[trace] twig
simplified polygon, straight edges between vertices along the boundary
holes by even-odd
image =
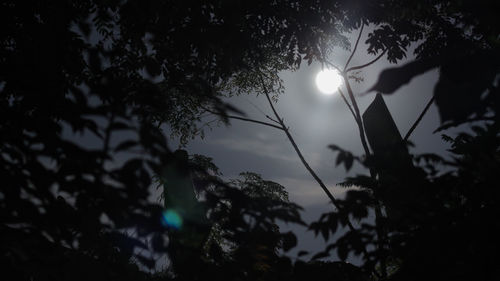
[[[349,68],[346,70],[345,71],[346,73],[351,71],[364,68],[368,66],[369,66],[377,61],[386,53],[387,49],[385,49],[380,55],[373,60],[365,64]]]
[[[334,68],[340,73],[342,73],[342,72],[339,67],[338,67],[332,63],[327,60],[326,60],[323,62],[330,66]]]
[[[410,136],[415,129],[418,125],[430,107],[433,102],[435,98],[435,96],[433,95],[426,105],[425,107],[417,119],[409,130],[406,134],[404,138],[404,141],[407,141]]]
[[[272,127],[278,129],[282,130],[284,129],[279,126],[269,123],[257,120],[246,118],[230,115],[226,115],[224,116],[228,118],[235,119],[250,122],[264,125]]]
[[[364,23],[361,23],[361,26],[359,34],[355,44],[355,46],[352,52],[351,53],[350,57],[348,59],[344,68],[344,72],[345,72],[348,66],[356,51],[362,34],[364,26]]]
[[[274,122],[278,124],[280,124],[279,121],[276,120],[272,118],[268,115],[265,115],[265,117]]]
[[[241,117],[237,116],[224,114],[218,113],[214,111],[210,110],[206,108],[202,108],[205,110],[213,114],[232,119],[235,119],[250,122],[259,124],[272,127],[280,130],[284,130],[282,127],[266,122],[261,121],[248,118]]]

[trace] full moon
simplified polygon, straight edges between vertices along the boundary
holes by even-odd
[[[316,79],[316,84],[318,88],[323,94],[328,95],[335,93],[342,83],[342,78],[340,74],[335,70],[329,69],[324,69],[317,74]]]

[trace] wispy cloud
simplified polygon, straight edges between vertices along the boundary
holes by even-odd
[[[285,187],[289,193],[290,200],[304,207],[312,205],[324,204],[328,204],[329,200],[327,196],[318,184],[317,182],[312,179],[311,180],[307,180],[289,177],[285,177],[283,178],[277,178],[272,180],[277,182]],[[329,186],[329,190],[335,198],[343,198],[348,189],[338,187],[333,184],[326,184]]]
[[[288,162],[296,162],[300,161],[295,154],[291,153],[288,147],[283,146],[288,144],[281,141],[272,140],[266,137],[262,134],[258,134],[256,138],[252,139],[242,138],[220,138],[209,140],[210,144],[222,146],[229,150],[239,151],[254,154],[261,157],[267,158],[271,158],[277,160]]]

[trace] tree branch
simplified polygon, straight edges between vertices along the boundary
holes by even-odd
[[[373,60],[365,64],[349,68],[346,70],[345,71],[346,73],[351,71],[364,68],[368,66],[369,66],[377,61],[386,53],[387,49],[385,49],[380,55]]]
[[[264,83],[262,80],[264,92],[270,106],[276,118],[281,124],[282,128],[293,147],[300,159],[302,163],[306,169],[321,187],[331,201],[334,206],[337,210],[342,211],[342,207],[339,204],[337,200],[333,195],[327,188],[323,182],[311,167],[305,159],[303,155],[291,134],[290,134],[289,130],[284,123],[283,118],[280,117],[272,102],[271,97],[270,99],[269,93],[265,87]],[[348,218],[347,219],[347,225],[351,231],[356,231],[356,230]]]
[[[430,107],[433,102],[435,98],[435,96],[433,95],[417,119],[409,130],[405,136],[403,140],[406,141],[407,141],[410,136],[415,129],[418,125]]]
[[[342,73],[342,72],[339,67],[338,67],[332,63],[327,60],[326,60],[323,62],[330,66],[334,68],[340,73]]]
[[[230,115],[226,115],[227,118],[235,119],[250,122],[260,124],[272,127],[278,129],[282,130],[284,129],[279,126],[269,123],[257,120],[246,118]]]
[[[219,116],[228,118],[233,119],[250,122],[263,125],[268,126],[281,130],[283,130],[283,128],[279,126],[266,122],[261,121],[248,118],[241,117],[232,115],[223,114],[215,112],[206,108],[202,108],[206,111]]]
[[[344,69],[341,73],[344,79],[347,91],[352,104],[352,109],[351,107],[340,89],[339,90],[344,100],[348,106],[358,126],[361,142],[364,150],[367,157],[371,155],[366,139],[364,127],[360,112],[348,79],[348,72],[354,70],[366,67],[376,62],[385,54],[386,50],[376,58],[368,63],[358,66],[352,67],[348,69],[347,68],[357,49],[363,30],[364,24],[362,23],[360,31],[353,50],[345,65]],[[380,251],[384,248],[385,232],[380,223],[383,216],[381,210],[380,202],[377,201],[377,203],[375,207],[376,231],[378,238],[377,246]],[[387,270],[385,258],[380,259],[381,273],[380,275],[375,269],[373,273],[383,280],[387,277]],[[376,177],[376,172],[370,167],[370,175],[374,180]]]
[[[362,121],[360,112],[358,107],[354,96],[350,85],[348,79],[347,74],[343,72],[343,76],[349,96],[355,113],[355,119],[357,123],[361,140],[366,156],[370,156],[371,154],[367,144]]]
[[[280,124],[279,121],[276,120],[272,118],[268,115],[265,115],[266,118],[278,124]]]
[[[344,73],[354,55],[356,51],[362,34],[364,27],[364,23],[362,23],[361,26],[359,34],[355,44],[355,46],[352,52],[351,53],[350,57],[348,59],[344,68]]]
[[[349,109],[353,116],[356,122],[357,122],[357,120],[356,115],[348,101],[345,96],[341,89],[339,88],[338,90],[341,96]]]

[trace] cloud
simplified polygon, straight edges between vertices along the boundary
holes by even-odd
[[[277,160],[288,162],[296,162],[300,161],[296,154],[291,153],[290,149],[287,148],[283,142],[270,138],[262,133],[258,133],[256,138],[217,138],[208,141],[212,145],[222,146],[229,150],[239,151],[254,154],[264,158],[270,158]],[[290,145],[287,142],[286,145]]]
[[[276,178],[272,180],[284,186],[288,192],[291,201],[296,203],[300,205],[305,208],[309,206],[316,205],[328,205],[329,201],[328,197],[319,185],[314,179],[309,180],[289,177],[285,177],[281,178]],[[338,187],[333,184],[329,183],[325,183],[329,189],[329,190],[335,198],[343,198],[348,189]]]

